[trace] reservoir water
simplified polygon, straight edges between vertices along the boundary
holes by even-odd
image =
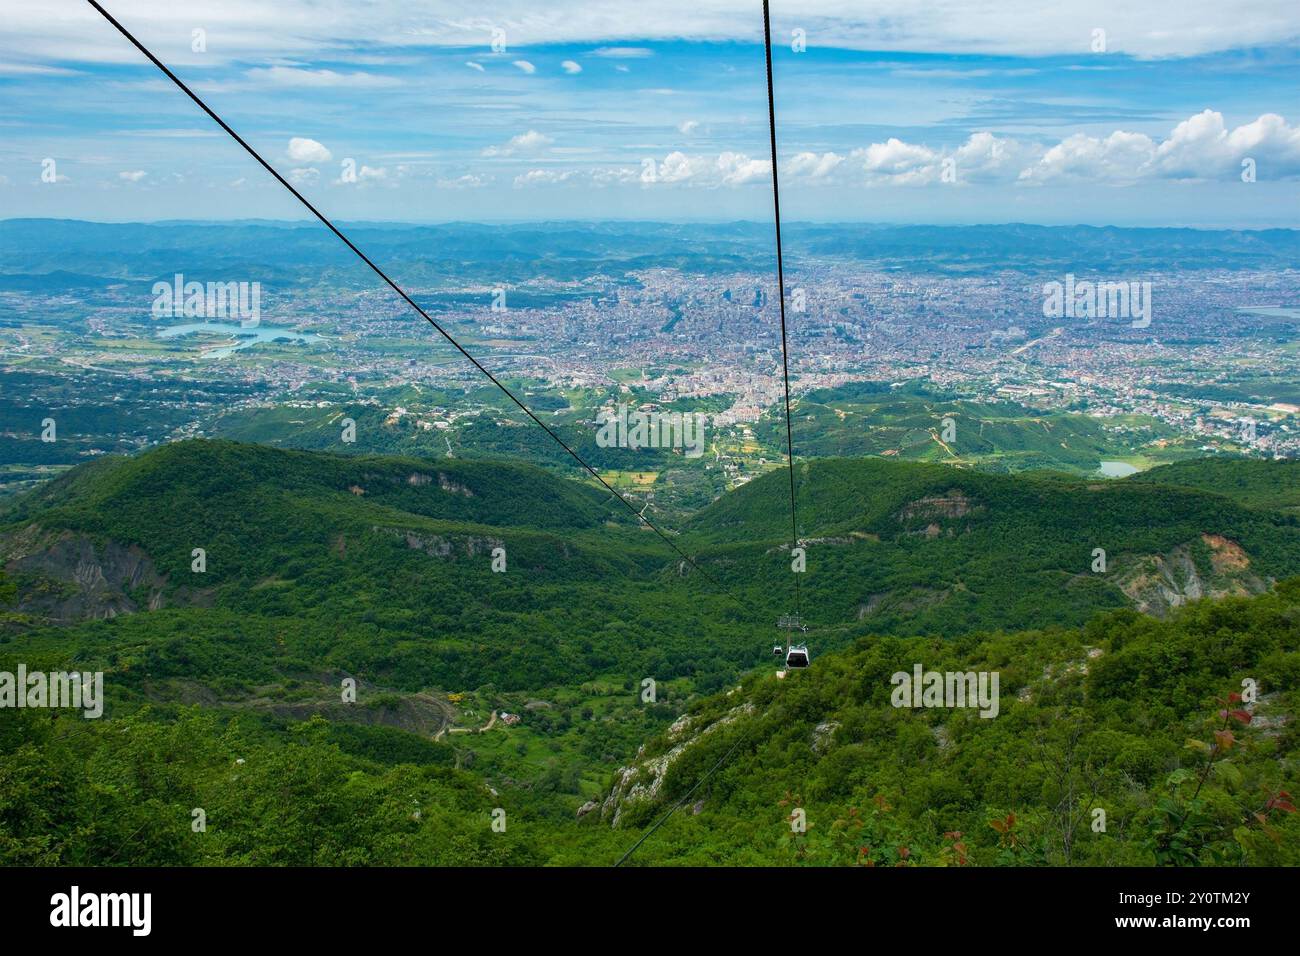
[[[1100,461],[1100,469],[1101,474],[1107,477],[1125,477],[1137,473],[1140,469],[1126,462],[1120,461]]]
[[[236,339],[235,343],[202,349],[204,357],[221,358],[257,344],[276,341],[296,341],[309,342],[320,341],[320,336],[310,333],[301,333],[288,329],[264,325],[245,327],[237,324],[220,322],[194,322],[172,326],[159,330],[156,335],[161,338],[172,338],[193,334],[229,336]]]

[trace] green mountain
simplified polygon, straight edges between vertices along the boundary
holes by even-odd
[[[809,568],[800,580],[815,666],[780,682],[770,676],[775,616],[792,610],[787,475],[772,472],[698,511],[674,539],[728,590],[722,594],[601,489],[515,462],[335,455],[218,441],[188,441],[88,463],[7,502],[0,512],[0,669],[103,671],[106,716],[91,721],[69,712],[0,711],[0,861],[22,863],[609,863],[627,846],[630,828],[663,807],[737,730],[763,745],[738,744],[733,801],[714,786],[701,794],[699,853],[670,835],[661,860],[839,861],[765,830],[772,786],[819,795],[819,826],[876,796],[906,812],[907,836],[922,863],[942,859],[933,832],[981,826],[980,814],[1056,807],[1046,789],[1003,803],[960,782],[1007,738],[1022,741],[999,760],[1027,761],[1035,727],[1068,726],[1074,707],[1109,706],[1088,718],[1154,747],[1126,767],[1147,800],[1185,760],[1174,754],[1223,682],[1254,676],[1267,696],[1295,683],[1296,588],[1274,582],[1300,572],[1300,518],[1243,504],[1213,490],[1147,481],[1079,481],[1059,474],[1009,476],[881,459],[829,459],[797,468],[800,532]],[[929,737],[894,713],[879,714],[881,669],[948,664],[1004,670],[1000,719],[944,722],[948,755],[916,786],[899,776]],[[974,862],[1060,862],[1039,819],[1033,856],[1002,856],[972,841]],[[1289,785],[1290,765],[1265,753],[1243,779],[1252,787]],[[1120,855],[1081,856],[1086,862],[1166,860],[1133,844]],[[1096,675],[1139,652],[1148,655],[1106,684]],[[212,825],[202,837],[190,827],[193,808],[205,808]],[[1056,683],[1084,670],[1088,680],[1070,697]],[[1261,716],[1285,728],[1291,703],[1283,702]],[[1260,496],[1287,494],[1255,475],[1249,485]],[[833,724],[901,736],[842,736]],[[507,837],[490,828],[498,809],[510,820]],[[1092,571],[1094,547],[1107,549],[1106,571]],[[845,743],[844,756],[821,752],[823,738]],[[1222,845],[1197,862],[1233,861]],[[1247,863],[1274,860],[1252,842]],[[1116,717],[1122,695],[1140,698]]]
[[[826,459],[798,466],[796,480],[800,540],[806,550],[807,570],[801,580],[803,608],[810,622],[823,626],[865,626],[881,633],[958,634],[979,629],[1081,624],[1098,611],[1129,606],[1158,615],[1192,598],[1262,592],[1272,580],[1300,572],[1300,523],[1291,515],[1253,510],[1215,493],[1148,482],[1082,481],[1042,472],[1013,477],[945,466],[871,459]],[[773,471],[700,511],[687,527],[683,538],[698,550],[702,565],[725,583],[759,601],[759,595],[790,595],[789,487],[786,473]]]
[[[1123,426],[1105,425],[1095,417],[1075,412],[1039,410],[1010,401],[973,401],[934,392],[915,382],[896,388],[885,382],[857,382],[834,388],[816,389],[800,397],[793,409],[791,423],[794,445],[799,455],[809,457],[881,455],[907,461],[934,461],[1006,473],[1051,468],[1084,476],[1096,475],[1102,461],[1129,458],[1139,451],[1174,458],[1193,453],[1189,440],[1179,439],[1174,430],[1155,419],[1136,416],[1125,419]],[[784,415],[772,415],[757,425],[756,435],[771,448],[785,448]],[[944,421],[950,421],[951,434],[944,439]],[[1152,445],[1162,442],[1158,453]]]
[[[182,442],[130,459],[106,459],[81,467],[16,500],[0,516],[0,560],[18,588],[17,610],[27,626],[74,624],[75,635],[117,634],[116,643],[148,645],[152,671],[199,679],[219,671],[228,683],[323,667],[368,674],[372,680],[413,691],[428,686],[526,688],[648,670],[664,678],[713,671],[715,684],[753,653],[747,632],[723,622],[716,660],[697,662],[694,606],[719,604],[718,594],[700,595],[693,582],[662,586],[672,552],[604,491],[517,464],[335,456],[221,442]],[[492,570],[496,549],[504,550],[505,572]],[[194,572],[195,550],[202,549],[206,570]],[[186,634],[170,643],[158,639],[166,631]]]
[[[1291,459],[1273,460],[1226,458],[1201,458],[1163,466],[1131,476],[1125,480],[1138,483],[1153,483],[1204,490],[1220,494],[1248,507],[1282,511],[1300,515],[1300,462]]]

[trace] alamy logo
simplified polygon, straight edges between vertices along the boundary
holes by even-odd
[[[38,671],[28,672],[25,665],[19,664],[16,673],[0,670],[0,708],[70,708],[83,710],[84,718],[98,719],[103,713],[103,672],[53,672],[48,674]]]
[[[1150,325],[1152,314],[1152,286],[1150,281],[1100,281],[1078,280],[1072,273],[1066,275],[1065,282],[1053,281],[1042,286],[1044,298],[1043,315],[1047,318],[1087,318],[1132,319],[1132,328],[1145,328]]]
[[[918,663],[911,674],[900,671],[891,675],[891,684],[895,685],[890,699],[894,707],[955,708],[980,707],[980,718],[995,718],[1000,710],[999,672],[947,672],[927,671]]]
[[[51,898],[50,925],[56,927],[130,927],[136,937],[148,936],[151,931],[151,893],[81,893],[78,886],[73,885],[69,893],[54,894]]]
[[[158,281],[152,287],[153,298],[152,315],[156,318],[169,318],[238,319],[243,325],[251,327],[259,324],[261,315],[260,309],[261,289],[260,282],[236,281],[203,283],[195,281],[186,282],[183,273],[176,273],[172,283]]]
[[[644,448],[682,448],[688,458],[700,458],[704,449],[704,426],[707,415],[700,413],[630,411],[627,405],[619,404],[615,410],[603,409],[597,416],[598,430],[595,443],[602,448],[626,448],[634,450]]]

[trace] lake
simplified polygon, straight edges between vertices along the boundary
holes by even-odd
[[[288,329],[263,325],[251,327],[219,322],[195,322],[172,326],[158,330],[157,335],[161,338],[174,338],[192,334],[213,335],[226,335],[237,339],[237,343],[201,349],[205,357],[222,358],[257,344],[276,341],[296,341],[309,342],[320,341],[320,336],[310,333],[301,333]]]
[[[1126,462],[1120,461],[1100,461],[1100,469],[1101,474],[1107,477],[1125,477],[1137,473],[1140,469]]]

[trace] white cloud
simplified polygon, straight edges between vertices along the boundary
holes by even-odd
[[[1144,134],[1120,131],[1115,131],[1103,139],[1085,134],[1075,134],[1046,150],[1036,162],[1021,171],[1019,180],[1029,183],[1039,183],[1060,179],[1097,180],[1122,183],[1137,180],[1148,166],[1155,150],[1155,145],[1152,139]]]
[[[647,48],[641,47],[619,46],[600,47],[592,53],[597,57],[622,59],[633,58],[645,58],[653,56],[653,51]]]
[[[955,161],[955,172],[958,182],[986,182],[1009,181],[1016,179],[1024,164],[1036,155],[1035,149],[1012,139],[998,137],[988,132],[978,132],[971,135],[965,143],[952,153],[952,157]]]
[[[451,179],[444,178],[436,180],[436,187],[444,189],[464,189],[477,188],[487,185],[492,178],[477,174],[465,174]]]
[[[698,121],[692,120],[686,120],[679,124],[677,130],[684,135],[691,135],[698,129],[700,125]]]
[[[740,185],[770,178],[771,164],[767,159],[752,159],[746,155],[732,152],[724,152],[717,158],[717,167],[724,185]]]
[[[582,72],[582,68],[580,64],[573,60],[564,60],[561,64],[562,69],[569,74],[577,74]]]
[[[292,183],[297,184],[308,184],[313,183],[318,180],[320,175],[319,170],[313,167],[306,168],[295,168],[290,171],[289,178]]]
[[[536,150],[553,143],[553,138],[531,129],[514,137],[509,142],[510,148],[517,150]]]
[[[530,75],[536,73],[536,68],[531,62],[524,60],[516,60],[511,64],[526,74]]]
[[[811,180],[825,180],[843,163],[845,157],[833,152],[827,152],[819,155],[814,152],[801,152],[787,162],[785,172],[795,178]]]
[[[53,67],[30,64],[0,62],[0,75],[9,75],[62,76],[75,75],[77,71]]]
[[[503,146],[489,146],[482,150],[482,155],[490,157],[499,156],[508,156],[518,153],[537,153],[554,142],[553,138],[531,129],[526,132],[513,137]]]
[[[1074,179],[1122,183],[1151,178],[1202,180],[1238,176],[1243,160],[1254,159],[1260,178],[1288,178],[1300,176],[1300,128],[1290,126],[1282,116],[1269,113],[1229,131],[1221,113],[1208,109],[1177,124],[1166,139],[1158,143],[1143,133],[1116,131],[1103,138],[1078,133],[1045,151],[1040,159],[1022,171],[1020,180],[1032,183]]]
[[[269,68],[255,68],[247,70],[245,75],[251,79],[285,87],[323,88],[328,87],[373,88],[400,85],[400,81],[394,78],[364,72],[342,73],[327,69],[312,70],[280,66],[274,66]]]
[[[1244,158],[1255,159],[1260,176],[1291,176],[1300,173],[1300,128],[1289,126],[1283,117],[1270,113],[1230,131],[1226,127],[1222,114],[1207,109],[1179,124],[1156,150],[1151,166],[1159,175],[1180,178],[1207,178],[1238,174]]]
[[[1254,159],[1259,177],[1276,179],[1300,177],[1300,131],[1278,114],[1266,114],[1230,130],[1221,113],[1208,109],[1177,124],[1163,141],[1141,132],[1116,130],[1101,137],[1078,132],[1054,144],[1032,144],[983,131],[974,133],[957,148],[941,149],[893,138],[851,151],[852,168],[863,173],[867,184],[920,185],[942,182],[945,169],[952,170],[957,184],[1019,181],[1025,184],[1080,181],[1122,185],[1150,179],[1199,180],[1237,177],[1245,159]],[[845,173],[833,154],[800,153],[787,162],[787,170],[795,176],[813,180]]]
[[[756,33],[753,0],[662,0],[653,4],[632,4],[624,0],[560,0],[543,6],[529,0],[501,0],[492,4],[490,18],[463,4],[411,5],[408,0],[278,0],[277,4],[201,3],[201,20],[215,42],[204,55],[191,53],[188,40],[196,17],[195,5],[122,0],[123,15],[143,42],[167,61],[211,64],[225,57],[244,62],[361,48],[402,54],[413,47],[433,44],[463,48],[482,44],[490,25],[504,28],[514,47],[566,43],[608,43],[606,50],[650,52],[646,47],[613,46],[635,37],[642,41],[753,41]],[[1046,5],[1039,0],[852,0],[800,0],[797,24],[822,46],[869,50],[1038,56],[1088,53],[1093,28],[1105,26],[1109,51],[1145,57],[1185,56],[1293,42],[1300,36],[1293,0],[1068,0]],[[138,54],[88,5],[68,4],[51,17],[46,4],[7,4],[5,30],[0,36],[0,59],[29,66],[53,62],[138,63]]]
[[[473,61],[467,61],[465,65],[468,67],[480,72],[485,72],[484,66],[480,63]]]
[[[946,181],[959,184],[1015,181],[1025,165],[1041,156],[1041,149],[983,131],[973,134],[957,148],[939,149],[894,138],[851,151],[850,157],[854,162],[846,166],[841,164],[836,154],[800,154],[791,161],[792,173],[811,180],[860,181],[870,184],[907,185],[924,185]],[[866,174],[862,179],[854,179],[854,173]]]
[[[373,182],[382,181],[389,178],[387,167],[372,167],[363,164],[356,170],[354,179],[346,179],[341,176],[333,181],[335,185],[344,185],[355,184],[362,185]]]
[[[715,155],[699,154],[691,155],[675,150],[658,162],[647,158],[640,168],[628,166],[611,166],[574,169],[541,168],[529,170],[515,178],[514,186],[521,187],[576,183],[598,188],[639,183],[645,186],[682,186],[706,188],[734,187],[769,181],[771,163],[765,159],[753,159],[743,153],[725,152]]]
[[[145,178],[146,174],[145,170],[135,170],[133,171],[125,171],[119,172],[119,178],[127,182],[136,183]]]
[[[592,171],[591,176],[593,184],[600,186],[634,183],[638,181],[640,177],[639,171],[633,168],[625,167],[607,167]]]
[[[637,169],[629,167],[599,167],[594,169],[578,170],[534,169],[515,177],[514,184],[516,188],[535,186],[581,183],[588,187],[597,188],[604,188],[609,186],[635,184],[641,175]]]
[[[298,163],[321,163],[329,161],[333,156],[327,148],[317,141],[309,138],[293,137],[289,142],[288,155],[291,160]]]
[[[554,184],[566,182],[578,174],[574,171],[563,171],[547,169],[534,169],[515,177],[514,186],[518,188],[535,185],[548,184]]]
[[[859,160],[869,179],[890,181],[896,184],[918,184],[931,181],[938,175],[938,167],[941,157],[938,152],[926,146],[906,143],[896,138],[891,138],[884,143],[874,143],[863,149],[853,150],[852,157]]]
[[[686,184],[710,187],[723,186],[737,186],[768,179],[770,175],[770,161],[763,159],[755,160],[744,154],[728,151],[715,156],[686,154],[680,151],[673,151],[652,167],[649,161],[645,164],[639,178],[643,184]]]
[[[679,151],[674,151],[666,156],[658,165],[657,173],[651,181],[670,183],[684,182],[701,177],[713,167],[717,160],[712,162],[705,156],[689,156]]]

